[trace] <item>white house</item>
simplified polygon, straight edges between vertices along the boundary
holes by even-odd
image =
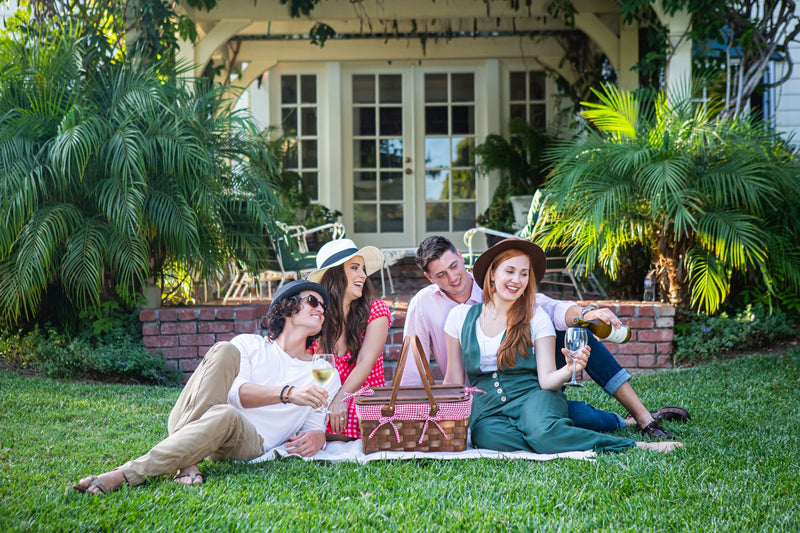
[[[202,67],[213,57],[243,69],[235,84],[250,88],[245,96],[252,111],[263,127],[274,123],[298,133],[299,157],[292,165],[300,172],[320,203],[343,212],[347,233],[359,243],[387,247],[414,247],[429,234],[444,234],[457,243],[490,201],[494,182],[476,175],[471,148],[491,132],[503,132],[510,116],[520,116],[545,126],[555,115],[555,86],[544,74],[544,67],[555,69],[569,79],[573,74],[562,63],[563,51],[554,38],[559,32],[582,31],[607,55],[623,88],[637,88],[638,78],[631,68],[638,60],[638,27],[623,24],[614,0],[575,0],[574,28],[545,12],[549,2],[536,1],[513,10],[510,2],[469,0],[323,0],[307,17],[291,19],[288,7],[277,0],[222,0],[211,13],[187,10],[202,31],[198,43],[182,48],[183,58]],[[329,24],[339,34],[320,47],[310,44],[309,30],[316,21]],[[686,76],[691,45],[684,42],[672,60],[668,77]],[[687,23],[678,16],[661,19],[677,28]]]

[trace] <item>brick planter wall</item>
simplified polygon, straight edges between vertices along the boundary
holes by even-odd
[[[140,312],[144,346],[154,354],[161,352],[167,360],[169,365],[184,372],[184,384],[209,348],[216,342],[229,340],[237,334],[246,333],[265,334],[263,319],[269,305],[263,304],[233,306],[213,306],[144,310]],[[607,347],[620,363],[632,373],[639,373],[672,367],[672,346],[675,309],[671,305],[649,302],[600,301],[592,302],[612,310],[632,329],[631,341],[622,345],[607,343]],[[408,298],[407,294],[393,300],[387,299],[393,317],[384,352],[384,363],[387,382],[392,379],[402,344],[402,335]],[[432,370],[437,380],[443,377],[438,367],[433,363]]]
[[[238,334],[247,333],[265,334],[263,320],[269,305],[257,304],[255,305],[192,307],[182,308],[170,308],[140,311],[139,319],[142,324],[143,345],[154,354],[161,352],[170,366],[184,372],[183,382],[186,382],[210,347],[217,342],[229,340]]]

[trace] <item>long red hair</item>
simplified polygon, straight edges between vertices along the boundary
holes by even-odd
[[[518,249],[509,249],[498,254],[492,261],[483,281],[483,298],[484,304],[491,302],[495,291],[494,284],[491,280],[491,274],[495,272],[501,263],[514,257],[520,256],[529,257],[529,271],[528,283],[523,293],[512,305],[506,316],[506,334],[499,348],[497,355],[497,367],[501,370],[515,366],[518,353],[527,359],[529,356],[528,349],[533,346],[531,335],[530,322],[533,316],[535,304],[536,282],[529,256]]]

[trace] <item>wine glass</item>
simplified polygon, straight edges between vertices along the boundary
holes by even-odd
[[[587,344],[588,340],[587,332],[585,328],[575,327],[571,327],[566,330],[565,339],[565,346],[570,356],[574,362],[576,353]],[[573,364],[572,377],[570,381],[565,383],[565,385],[582,387],[584,385],[576,381],[576,370]]]
[[[334,354],[330,353],[317,353],[313,355],[312,362],[312,377],[319,386],[324,387],[332,380],[336,371],[334,364]],[[327,414],[331,412],[327,407],[323,405],[314,411]]]

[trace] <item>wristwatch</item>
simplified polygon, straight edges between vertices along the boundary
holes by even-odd
[[[582,308],[580,314],[580,319],[584,321],[584,316],[587,312],[598,309],[598,307],[594,305],[589,305]]]

